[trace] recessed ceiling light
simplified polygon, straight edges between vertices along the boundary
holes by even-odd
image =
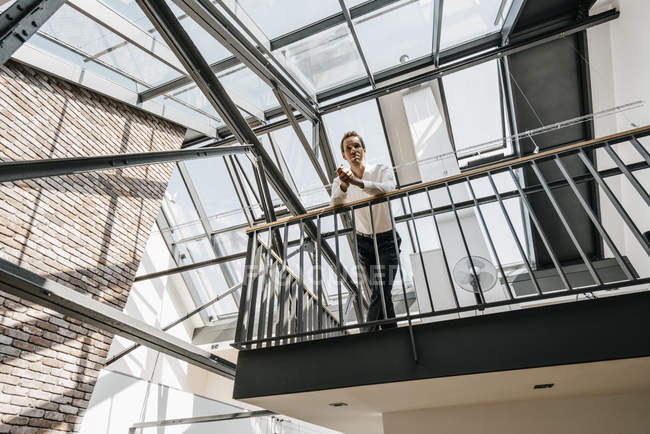
[[[400,63],[404,64],[410,60],[409,56],[406,54],[402,54],[399,59]]]
[[[543,389],[552,388],[554,385],[554,383],[547,383],[543,384],[538,384],[534,385],[534,389]]]
[[[328,405],[333,407],[337,407],[348,406],[348,404],[344,402],[336,402],[332,403],[329,403]]]

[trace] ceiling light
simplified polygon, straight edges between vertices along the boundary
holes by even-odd
[[[399,61],[402,64],[407,63],[410,59],[408,55],[406,54],[404,54],[400,56]]]
[[[333,402],[335,403],[330,403],[327,405],[334,407],[339,407],[348,406],[348,404],[344,402]]]

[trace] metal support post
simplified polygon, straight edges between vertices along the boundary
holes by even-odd
[[[69,317],[76,319],[112,333],[118,334],[138,343],[188,363],[234,380],[235,365],[164,332],[117,309],[109,306],[79,292],[58,283],[42,277],[7,261],[0,259],[0,286],[1,290],[51,309]]]
[[[0,182],[4,182],[81,173],[104,170],[118,169],[137,166],[220,156],[252,151],[252,146],[229,146],[223,147],[179,150],[107,155],[103,156],[79,157],[34,160],[14,161],[0,163]]]
[[[65,2],[65,0],[18,0],[0,15],[0,65],[3,65],[21,45],[29,39]]]

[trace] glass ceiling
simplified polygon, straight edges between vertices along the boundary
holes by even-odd
[[[232,0],[227,3],[235,13],[244,12],[269,40],[259,42],[276,47],[271,54],[285,66],[290,80],[301,83],[309,94],[322,92],[366,77],[364,58],[373,74],[433,55],[434,0],[346,0],[346,6],[352,10],[352,28],[344,19],[338,0]],[[263,218],[255,171],[245,155],[185,162],[191,180],[183,179],[178,169],[172,174],[161,210],[170,227],[159,232],[169,231],[170,256],[178,266],[243,252],[247,245],[243,228]],[[120,18],[152,40],[149,45],[136,45],[110,29],[119,27],[111,18],[90,16],[66,4],[27,43],[32,46],[96,74],[136,94],[186,75],[180,65],[150,48],[154,43],[166,48],[166,44],[134,0],[97,0],[116,12]],[[443,116],[451,138],[459,149],[501,137],[504,121],[496,62],[489,62],[444,78],[447,103],[427,94],[421,99],[438,104],[433,112]],[[393,164],[391,153],[404,144],[390,143],[386,129],[398,124],[397,117],[382,115],[375,99],[324,115],[324,123],[336,164],[342,163],[338,139],[348,130],[357,130],[364,138],[369,150],[368,159],[371,163]],[[265,148],[305,207],[319,207],[329,202],[329,196],[295,131],[289,126],[259,137]],[[440,47],[446,49],[500,30],[513,0],[469,0],[444,1]],[[280,107],[271,88],[244,64],[231,65],[215,73],[233,100],[247,116]],[[240,279],[243,265],[240,261],[183,272],[184,283],[196,304],[208,301]],[[155,97],[153,101],[218,126],[224,125],[217,113],[194,83],[174,87]],[[170,1],[166,0],[208,63],[213,63],[232,57],[231,53]],[[201,316],[206,323],[235,314],[237,296],[225,298]],[[313,140],[311,123],[303,121],[300,125],[311,149],[324,169],[322,151]],[[362,14],[354,12],[357,5],[375,2],[382,6]],[[334,16],[336,25],[312,30],[311,25]],[[341,258],[344,264],[353,261],[348,245],[342,243]],[[269,188],[277,213],[284,209],[277,193]],[[290,44],[272,44],[294,32],[300,33]],[[401,100],[398,104],[406,104],[411,117],[423,108]],[[418,130],[405,116],[403,134]],[[439,150],[429,149],[426,158],[434,158]],[[481,128],[467,128],[482,118]],[[404,254],[414,247],[406,240]],[[353,31],[359,39],[360,51],[354,41]],[[208,222],[201,222],[198,206]]]

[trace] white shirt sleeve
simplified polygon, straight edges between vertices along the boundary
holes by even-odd
[[[332,182],[331,189],[332,193],[330,205],[334,206],[342,204],[346,202],[347,196],[347,192],[344,192],[341,188],[341,183],[340,178],[337,177],[336,176]]]
[[[377,180],[375,181],[363,180],[364,186],[364,191],[371,195],[377,195],[390,192],[394,190],[396,185],[392,168],[384,165],[379,165],[378,169]]]

